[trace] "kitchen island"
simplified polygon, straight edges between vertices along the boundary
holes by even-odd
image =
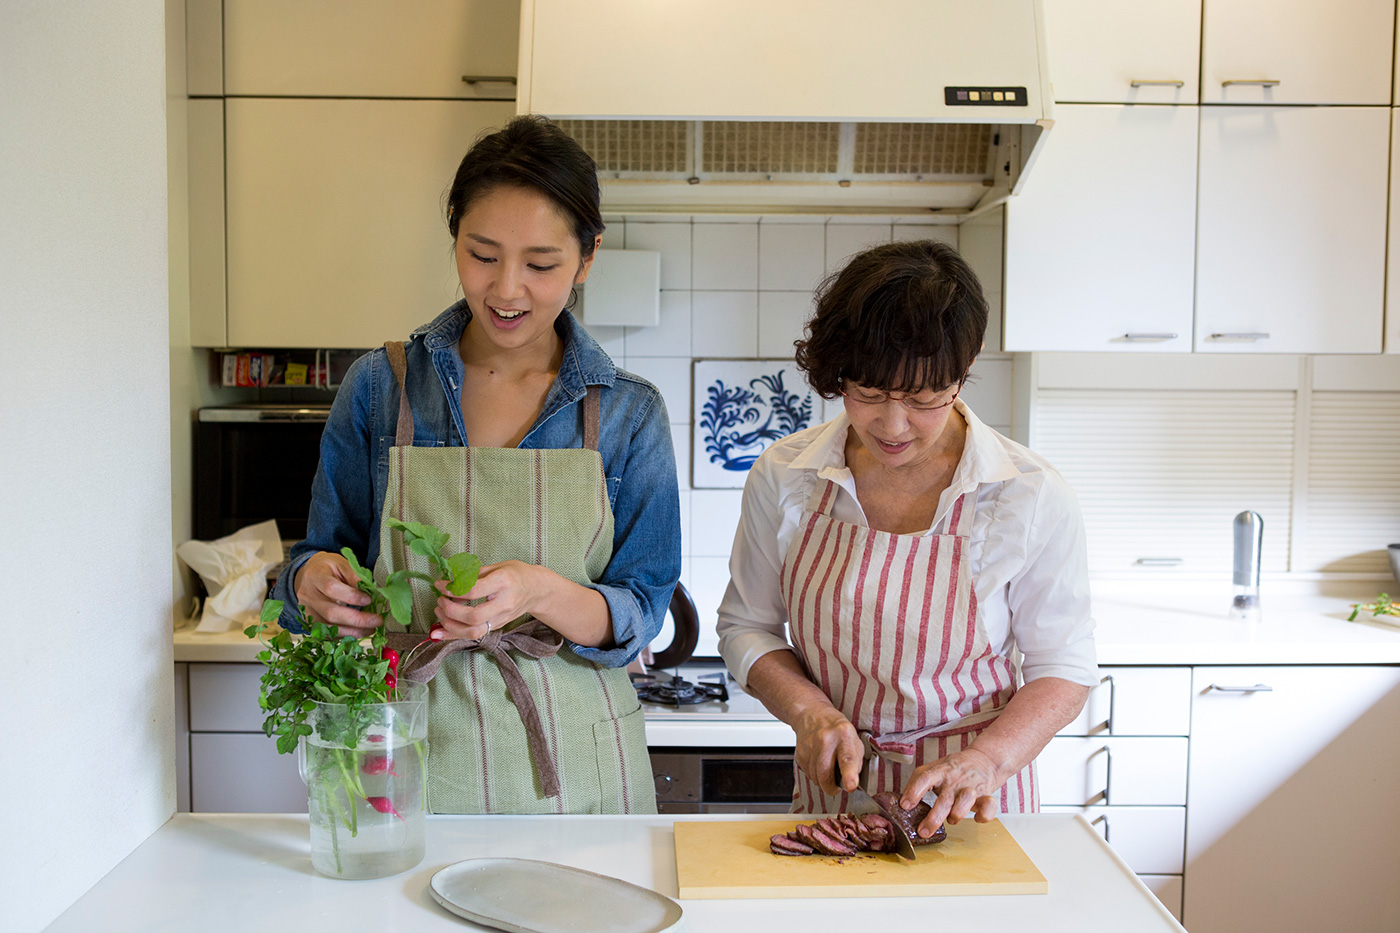
[[[616,877],[676,898],[673,816],[429,816],[426,858],[417,868],[396,876],[370,881],[337,881],[318,876],[311,868],[307,817],[287,814],[177,814],[53,923],[49,931],[134,931],[200,929],[207,931],[412,930],[416,931],[481,929],[438,906],[428,887],[434,872],[463,859],[515,857],[550,861]],[[681,900],[686,931],[848,931],[878,924],[911,929],[938,927],[1035,929],[1041,933],[1103,931],[1180,931],[1179,925],[1082,817],[1058,815],[1002,816],[1002,822],[1049,881],[1050,894],[975,897],[704,900]],[[764,819],[746,816],[698,816],[685,819],[718,820]]]

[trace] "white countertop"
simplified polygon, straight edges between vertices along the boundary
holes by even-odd
[[[1350,594],[1321,595],[1313,584],[1265,584],[1262,589],[1262,622],[1251,624],[1228,619],[1231,590],[1227,584],[1184,584],[1167,581],[1095,583],[1092,608],[1097,623],[1096,638],[1100,665],[1400,664],[1400,627],[1368,621],[1347,622],[1351,603],[1370,600],[1387,587],[1387,582],[1346,584]],[[189,628],[174,632],[176,662],[254,662],[260,646],[237,631],[220,634],[200,634]]]
[[[370,881],[336,881],[314,874],[310,864],[307,818],[303,815],[177,814],[56,920],[49,931],[134,931],[199,929],[214,933],[222,931],[407,930],[417,931],[483,929],[446,912],[433,899],[428,887],[433,872],[465,858],[517,857],[547,860],[617,877],[673,898],[677,897],[672,816],[436,816],[428,818],[426,858],[417,868],[396,876]],[[1039,815],[1000,818],[1050,883],[1048,895],[911,898],[685,900],[683,928],[691,933],[793,930],[848,932],[872,926],[894,929],[1035,929],[1036,933],[1183,930],[1081,816]],[[772,819],[771,815],[684,817],[703,820]]]

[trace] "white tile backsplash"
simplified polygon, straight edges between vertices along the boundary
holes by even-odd
[[[901,241],[930,239],[945,243],[956,249],[959,245],[959,227],[955,225],[943,224],[897,224],[892,227],[892,241]]]
[[[892,228],[890,224],[871,224],[837,223],[828,223],[825,229],[825,270],[827,275],[842,269],[850,257],[872,246],[890,241]]]
[[[803,336],[803,326],[810,318],[813,311],[812,291],[803,291],[761,291],[758,296],[758,354],[760,358],[773,359],[793,359],[795,351],[793,342]]]
[[[574,311],[576,317],[589,335],[593,337],[607,354],[616,362],[624,359],[626,354],[625,335],[627,328],[619,326],[590,325],[587,320],[586,300],[582,296]]]
[[[626,349],[629,359],[634,357],[691,355],[691,292],[687,290],[663,290],[660,294],[659,323],[653,327],[628,327]]]
[[[698,291],[692,293],[692,355],[701,358],[753,358],[757,356],[758,340],[758,291]]]
[[[691,524],[691,556],[728,557],[731,551],[734,535],[739,521],[742,499],[742,489],[696,490],[691,492],[692,517]]]
[[[759,263],[759,288],[765,290],[793,290],[811,293],[819,283],[824,273],[825,241],[824,227],[819,225],[762,223],[759,227],[758,253]]]
[[[961,392],[961,397],[981,420],[990,425],[1009,425],[1011,421],[1012,397],[1012,361],[1008,359],[978,359],[972,369],[972,376]]]
[[[672,425],[689,423],[691,416],[691,361],[689,357],[640,357],[628,360],[623,368],[649,381],[656,386],[661,393],[668,411],[669,420]]]
[[[718,656],[717,611],[729,582],[728,557],[692,557],[690,561],[692,578],[688,588],[696,605],[700,632],[695,654],[701,656]]]
[[[661,286],[662,290],[691,288],[691,254],[692,248],[690,223],[645,223],[628,220],[625,225],[626,249],[655,250],[661,252]]]
[[[691,488],[690,450],[693,431],[691,425],[672,423],[671,428],[672,442],[676,460],[679,486],[683,500],[688,501],[687,494]],[[688,516],[688,509],[683,510]]]
[[[719,290],[742,289],[756,289],[758,285],[758,223],[709,223],[695,224],[692,229],[693,251],[693,288]]]

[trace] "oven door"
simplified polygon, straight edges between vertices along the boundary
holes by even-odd
[[[790,809],[794,787],[792,750],[745,748],[741,750],[668,748],[663,752],[652,752],[651,757],[659,813],[787,813]]]

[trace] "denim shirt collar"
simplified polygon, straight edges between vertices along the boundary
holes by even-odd
[[[613,361],[591,335],[587,333],[568,310],[562,310],[556,320],[555,329],[563,341],[564,351],[559,373],[545,400],[541,414],[521,444],[526,446],[530,435],[558,411],[581,400],[589,385],[613,386],[617,377],[617,369]],[[459,436],[466,437],[460,409],[460,388],[464,374],[464,365],[458,350],[458,343],[472,315],[465,300],[460,300],[427,324],[415,330],[410,337],[410,355],[414,343],[420,342],[431,358],[433,367],[441,380]]]

